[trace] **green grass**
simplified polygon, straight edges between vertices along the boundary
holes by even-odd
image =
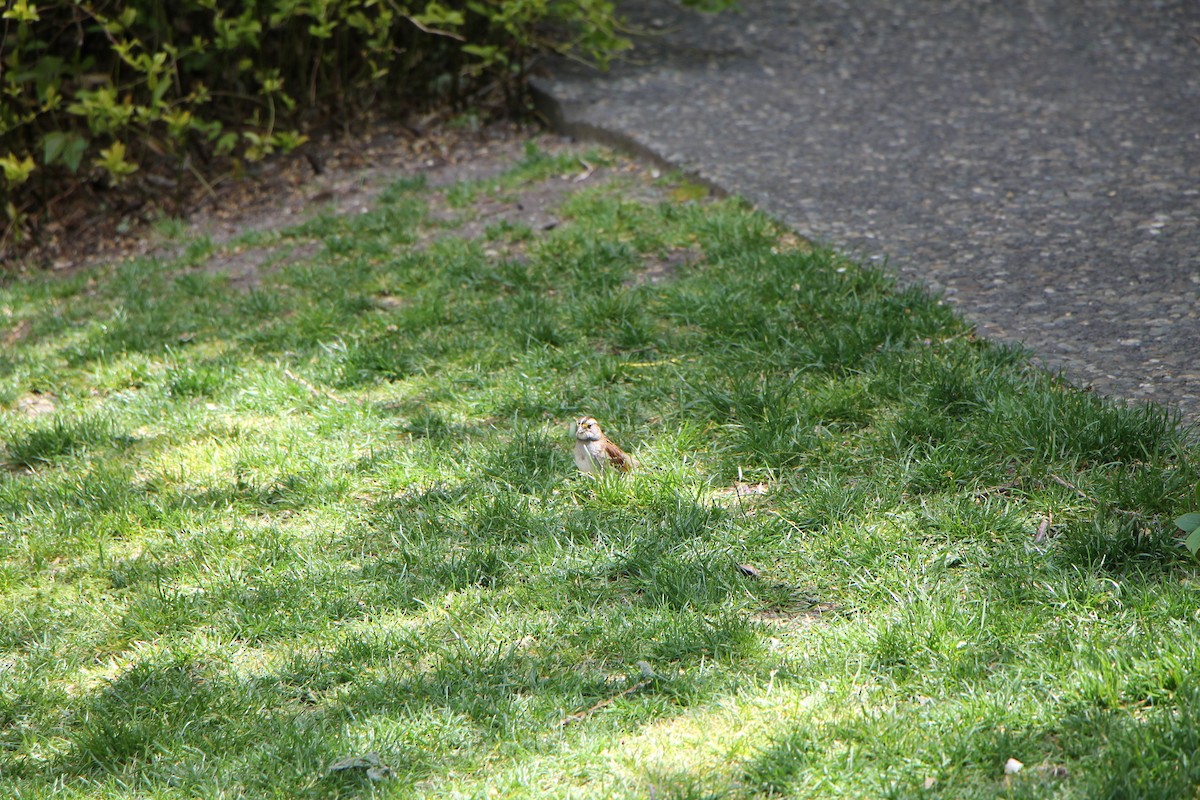
[[[652,203],[648,179],[627,168],[608,181],[563,182],[584,171],[574,156],[529,151],[504,177],[435,191],[420,181],[397,182],[366,215],[317,217],[293,228],[220,245],[171,229],[179,256],[141,259],[72,278],[10,278],[0,290],[4,329],[18,332],[0,356],[0,598],[0,794],[16,797],[999,797],[1189,797],[1200,783],[1199,570],[1178,544],[1169,520],[1197,506],[1200,458],[1165,411],[1122,407],[1033,370],[1022,352],[980,341],[942,304],[827,252],[808,249],[737,200],[705,202],[668,180]],[[587,412],[643,464],[626,478],[591,480],[574,475],[568,423]],[[552,230],[489,219],[476,240],[454,236],[480,200],[511,205],[538,187],[570,185]],[[205,265],[238,249],[272,254],[252,290]],[[372,754],[391,771],[377,782],[341,761]],[[53,398],[55,413],[31,417],[18,407],[33,392]],[[637,281],[656,262],[676,265],[669,281]],[[1003,774],[1010,757],[1027,765],[1017,776]]]

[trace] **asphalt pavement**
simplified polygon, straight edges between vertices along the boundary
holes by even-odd
[[[803,235],[895,272],[903,283],[921,283],[950,302],[988,338],[1027,345],[1041,363],[1078,385],[1132,402],[1152,401],[1179,412],[1185,422],[1200,422],[1200,1],[1196,0],[741,0],[740,9],[708,16],[667,0],[621,4],[637,34],[633,53],[606,73],[564,60],[547,65],[533,83],[550,115],[564,132],[625,147],[693,174],[722,190],[743,196]]]

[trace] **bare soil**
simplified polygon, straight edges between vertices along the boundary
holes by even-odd
[[[380,190],[401,177],[425,174],[428,184],[438,186],[497,174],[520,158],[523,145],[533,137],[542,149],[553,150],[568,146],[570,142],[527,125],[509,122],[492,124],[476,130],[441,127],[417,135],[404,125],[375,123],[360,129],[354,136],[310,142],[299,152],[275,156],[257,165],[245,177],[192,188],[183,202],[167,186],[155,194],[152,181],[123,191],[100,192],[85,187],[60,200],[54,209],[54,219],[44,226],[38,245],[19,253],[0,254],[0,264],[17,273],[40,270],[72,271],[147,254],[164,245],[155,229],[164,219],[181,218],[199,235],[208,235],[218,246],[241,233],[282,229],[324,210],[347,215],[367,210]],[[272,259],[270,250],[259,249],[244,253],[224,253],[212,267],[228,270],[237,283],[253,284],[257,270]],[[534,218],[540,213],[536,192],[522,202]]]

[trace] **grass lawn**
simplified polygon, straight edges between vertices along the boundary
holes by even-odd
[[[1200,454],[1161,409],[1122,407],[1033,370],[1023,352],[981,341],[948,308],[873,271],[807,246],[737,200],[710,200],[685,180],[652,178],[613,155],[529,148],[502,177],[433,188],[417,177],[394,182],[365,214],[327,214],[220,244],[175,225],[159,255],[71,276],[10,277],[0,285],[0,796],[21,798],[352,797],[880,798],[1190,798],[1200,783],[1200,569],[1179,543],[1170,520],[1200,507]],[[578,477],[571,459],[570,422],[589,413],[641,464],[629,476]],[[523,225],[513,209],[529,197],[553,198],[553,224]],[[253,281],[217,267],[251,261]]]

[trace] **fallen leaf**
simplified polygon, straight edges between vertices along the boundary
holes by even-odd
[[[1035,543],[1043,541],[1049,533],[1052,523],[1052,515],[1047,515],[1041,522],[1038,527],[1034,539]]]

